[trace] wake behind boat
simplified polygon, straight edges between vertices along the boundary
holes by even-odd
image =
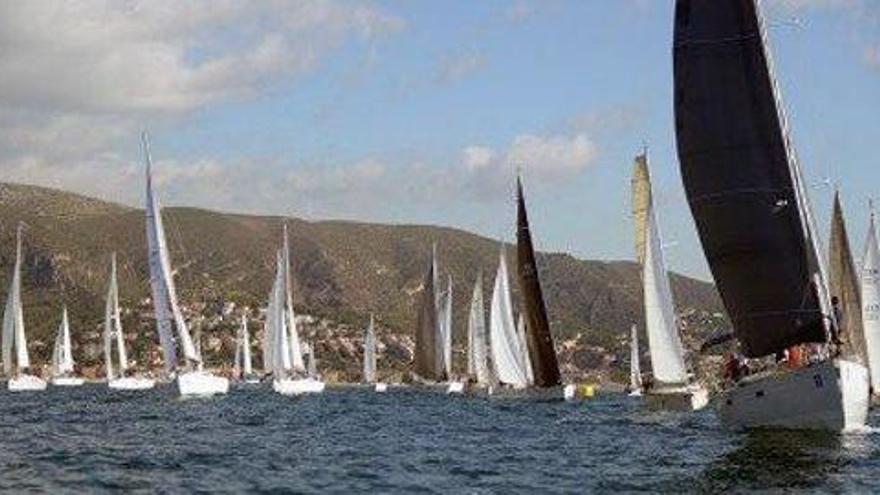
[[[719,413],[724,424],[734,427],[777,427],[842,431],[864,427],[868,407],[868,372],[853,356],[842,355],[836,343],[843,319],[831,300],[843,294],[832,294],[821,259],[816,226],[807,197],[802,172],[789,138],[788,125],[772,68],[763,18],[755,0],[720,0],[704,2],[677,0],[675,14],[674,70],[676,135],[679,160],[688,200],[709,265],[743,353],[749,358],[769,356],[806,355],[805,363],[794,363],[792,371],[782,367],[729,383],[719,401]]]

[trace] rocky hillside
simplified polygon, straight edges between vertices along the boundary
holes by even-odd
[[[433,242],[437,244],[442,273],[453,276],[456,342],[463,341],[467,305],[476,274],[482,269],[487,300],[498,259],[498,243],[458,229],[412,225],[384,225],[337,221],[311,222],[289,217],[295,289],[294,304],[301,313],[311,315],[320,349],[326,347],[324,365],[346,374],[355,372],[360,328],[372,312],[380,323],[380,340],[393,345],[386,366],[403,370],[409,350],[417,300]],[[5,294],[14,260],[14,239],[16,222],[25,221],[24,301],[26,322],[36,360],[48,358],[52,335],[59,321],[61,301],[68,304],[75,332],[83,332],[79,344],[85,347],[100,327],[111,252],[118,252],[121,292],[137,354],[152,348],[153,333],[151,329],[143,211],[63,192],[31,186],[0,184],[0,290]],[[265,303],[274,269],[274,252],[279,247],[283,218],[227,214],[190,208],[168,208],[164,217],[179,293],[192,318],[202,321],[206,338],[214,343],[212,360],[226,360],[231,353],[231,336],[235,316],[242,306],[257,308]],[[568,345],[563,355],[570,372],[616,368],[624,336],[633,322],[641,323],[641,291],[638,270],[632,262],[585,261],[558,252],[539,255],[539,266],[552,327],[560,346]],[[712,284],[676,275],[672,282],[678,309],[711,326],[719,325],[720,304]],[[578,351],[590,348],[602,355],[598,358],[583,358],[583,365],[574,365]],[[82,351],[85,364],[98,358],[97,353]],[[704,331],[707,325],[697,324],[694,332]]]

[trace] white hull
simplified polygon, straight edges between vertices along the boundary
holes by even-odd
[[[311,378],[303,379],[279,379],[273,380],[273,390],[282,395],[297,395],[322,393],[325,388],[324,382]]]
[[[566,401],[570,401],[575,399],[576,397],[577,386],[574,384],[566,384],[563,389],[563,396]]]
[[[629,392],[628,396],[631,397],[641,397],[642,395],[642,391],[640,390],[634,390],[630,392]]]
[[[7,384],[9,392],[30,391],[41,391],[47,389],[47,382],[41,378],[31,375],[24,374],[10,379]]]
[[[378,393],[384,393],[387,391],[388,387],[387,383],[378,382],[376,383],[375,384],[374,391]]]
[[[154,388],[155,384],[155,380],[147,378],[129,377],[125,377],[112,380],[108,382],[108,387],[113,390],[145,390]]]
[[[51,379],[51,384],[54,386],[66,386],[64,387],[73,386],[80,386],[85,383],[85,379],[77,377],[55,377]]]
[[[726,392],[719,400],[719,417],[726,426],[736,428],[752,428],[769,427],[818,430],[849,431],[861,429],[865,425],[869,403],[868,368],[854,362],[834,359],[792,371],[781,371],[744,380]]]
[[[650,390],[644,392],[643,396],[648,407],[655,410],[678,411],[695,411],[700,410],[707,406],[709,401],[708,391],[701,385],[697,384],[680,387],[662,387]]]
[[[203,371],[195,371],[191,372],[185,372],[178,375],[177,380],[180,395],[184,397],[210,396],[227,393],[229,388],[229,380],[225,378],[216,376],[210,373]]]
[[[466,386],[464,382],[454,381],[453,382],[449,382],[446,391],[447,394],[464,394]]]

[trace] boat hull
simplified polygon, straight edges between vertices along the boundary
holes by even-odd
[[[868,371],[866,367],[854,362],[835,358],[796,370],[776,373],[741,382],[723,394],[719,401],[718,412],[723,425],[733,428],[781,428],[834,431],[838,432],[862,429],[866,423],[869,401]]]
[[[464,394],[466,390],[466,386],[465,382],[457,381],[453,381],[448,383],[446,391],[447,394],[454,394],[459,395]]]
[[[279,379],[273,380],[273,390],[278,393],[284,395],[297,395],[322,393],[325,388],[325,382],[311,378],[305,378],[303,379]]]
[[[378,393],[383,393],[387,392],[388,388],[388,384],[381,382],[377,382],[374,387],[374,391]]]
[[[181,396],[186,397],[205,397],[228,393],[229,387],[229,380],[223,377],[216,376],[210,373],[202,371],[195,371],[193,372],[186,372],[178,375],[177,379],[178,389]]]
[[[643,393],[644,400],[648,408],[655,410],[678,411],[684,412],[701,410],[708,405],[709,399],[708,391],[701,385],[695,384],[682,387],[662,387],[655,390],[650,390]]]
[[[108,387],[112,390],[145,390],[154,388],[155,384],[155,380],[147,378],[129,377],[125,377],[108,381]]]
[[[10,392],[33,391],[44,391],[47,387],[47,382],[41,378],[31,375],[23,374],[10,379],[7,384],[8,389]]]
[[[65,387],[74,386],[80,386],[85,383],[85,379],[77,377],[56,377],[51,379],[51,384],[54,386],[61,386]]]

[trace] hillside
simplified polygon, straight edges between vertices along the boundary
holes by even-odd
[[[129,329],[145,347],[153,337],[147,301],[149,295],[143,211],[46,188],[0,183],[0,290],[5,293],[14,260],[15,224],[20,221],[26,222],[24,287],[25,317],[33,351],[39,361],[48,358],[51,337],[58,323],[61,300],[67,301],[75,331],[96,333],[101,323],[111,251],[118,252],[121,297],[129,310]],[[414,225],[384,225],[337,221],[309,222],[290,217],[295,307],[302,313],[322,318],[324,327],[349,327],[348,336],[355,339],[371,311],[381,324],[380,338],[399,337],[402,347],[414,325],[414,307],[434,241],[437,245],[442,274],[451,273],[454,285],[455,341],[463,341],[466,310],[476,273],[482,269],[487,300],[498,259],[498,242],[457,229]],[[256,308],[264,305],[274,268],[274,253],[280,242],[282,218],[227,214],[191,208],[167,208],[164,216],[179,293],[193,317],[202,316],[206,335],[222,338],[213,347],[219,352],[218,360],[232,352],[229,341],[234,318],[228,313],[233,304]],[[637,268],[633,262],[582,261],[564,253],[539,254],[539,267],[553,331],[559,342],[570,340],[577,346],[597,346],[616,353],[632,322],[641,323],[641,289]],[[679,311],[706,316],[722,311],[713,285],[681,276],[673,276],[673,288]],[[351,359],[327,355],[325,366],[349,366]],[[325,340],[329,332],[319,333],[320,347],[331,346]],[[404,349],[397,349],[395,361],[406,361]],[[347,342],[345,352],[357,352],[352,342]],[[95,351],[80,361],[92,360]],[[392,367],[400,368],[404,362],[394,362]]]

